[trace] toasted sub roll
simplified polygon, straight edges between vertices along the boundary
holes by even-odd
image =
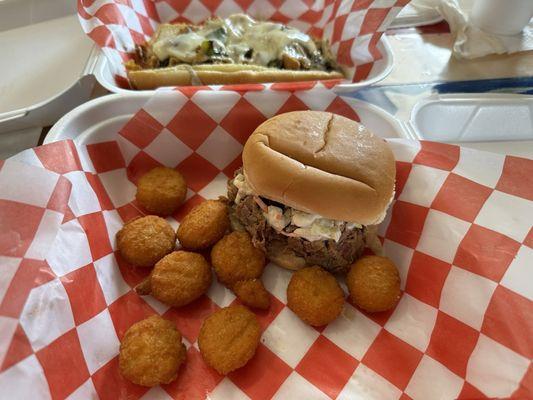
[[[164,86],[214,85],[221,85],[251,83],[284,82],[336,79],[342,79],[343,75],[337,71],[285,70],[252,65],[236,64],[207,64],[203,65],[179,65],[171,67],[152,69],[128,69],[128,77],[133,87],[140,90],[149,90]]]

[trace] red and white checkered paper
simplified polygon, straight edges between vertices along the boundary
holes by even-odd
[[[195,343],[203,319],[215,310],[237,301],[232,293],[215,281],[207,294],[186,308],[169,308],[149,296],[140,297],[131,290],[148,272],[127,266],[116,253],[114,235],[124,222],[142,213],[133,200],[137,178],[148,169],[161,164],[178,169],[188,181],[189,191],[185,205],[169,221],[174,227],[195,204],[224,193],[226,180],[240,164],[243,143],[257,125],[274,114],[299,109],[328,110],[359,119],[349,103],[320,85],[296,92],[264,90],[237,92],[200,89],[160,92],[117,132],[100,130],[93,136],[45,145],[22,153],[0,165],[0,398],[19,399],[138,399],[331,399],[428,399],[533,398],[533,304],[533,160],[476,151],[447,144],[389,140],[397,161],[397,196],[380,230],[386,255],[392,258],[400,270],[403,294],[398,306],[390,312],[369,315],[347,302],[340,318],[318,330],[303,323],[286,306],[286,287],[291,273],[269,263],[262,278],[272,297],[270,311],[257,313],[263,332],[257,353],[247,366],[224,377],[205,365]],[[119,375],[117,358],[120,340],[127,328],[135,322],[156,313],[175,322],[187,343],[187,360],[176,381],[165,386],[148,389],[127,382]]]
[[[135,44],[141,44],[151,37],[158,24],[166,22],[184,22],[197,24],[213,16],[226,17],[234,13],[245,13],[256,18],[276,21],[293,26],[316,37],[327,39],[331,44],[332,51],[340,65],[344,67],[349,81],[359,82],[371,75],[375,63],[382,57],[377,45],[383,33],[395,17],[410,0],[217,0],[78,0],[78,16],[83,29],[87,34],[103,51],[109,62],[117,84],[121,87],[129,87],[123,62],[131,58],[129,54],[134,50]]]

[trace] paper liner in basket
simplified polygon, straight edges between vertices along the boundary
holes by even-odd
[[[173,310],[148,296],[140,297],[131,290],[148,272],[128,266],[115,253],[114,235],[124,222],[141,213],[133,199],[138,175],[155,165],[168,165],[183,173],[189,185],[188,201],[169,221],[174,227],[194,204],[224,193],[226,180],[239,165],[242,145],[255,126],[274,114],[297,109],[329,110],[358,119],[350,99],[337,96],[320,85],[300,92],[265,90],[242,92],[198,90],[160,92],[117,132],[103,131],[81,143],[63,141],[28,150],[0,165],[0,397],[17,399],[80,398],[120,399],[155,398],[194,399],[296,399],[359,398],[372,399],[533,398],[533,341],[532,270],[533,160],[476,151],[446,144],[389,140],[397,161],[397,195],[385,221],[380,227],[384,250],[400,269],[403,293],[399,304],[391,312],[369,315],[346,302],[342,316],[321,330],[304,325],[285,305],[290,272],[269,264],[262,278],[273,302],[269,311],[257,313],[264,333],[256,355],[245,367],[223,378],[203,363],[195,342],[203,319],[213,311],[236,301],[233,295],[215,281],[204,297],[185,307]],[[117,357],[120,339],[131,324],[155,312],[175,322],[187,344],[187,360],[175,382],[148,390],[125,381],[119,374]]]
[[[246,13],[253,17],[276,21],[291,25],[315,37],[327,39],[339,64],[344,66],[348,80],[354,82],[362,81],[370,75],[375,64],[382,56],[377,46],[382,35],[394,18],[410,0],[326,0],[296,1],[258,0],[252,1],[214,0],[111,0],[104,1],[78,0],[78,16],[83,29],[87,34],[103,51],[109,63],[118,87],[129,87],[123,62],[128,59],[136,44],[141,44],[151,37],[159,23],[183,21],[190,23],[199,23],[212,16],[225,17],[234,13]]]

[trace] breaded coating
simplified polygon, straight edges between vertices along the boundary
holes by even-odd
[[[224,202],[217,200],[206,200],[195,207],[183,218],[177,231],[177,236],[180,243],[185,249],[192,250],[196,250],[205,249],[211,246],[221,239],[229,228],[230,225],[227,206]]]
[[[181,333],[176,328],[173,322],[164,319],[157,314],[136,323],[127,330],[120,345],[119,362],[119,370],[125,378],[136,384],[149,387],[172,382],[177,377],[179,368],[186,358],[186,349],[182,341]]]
[[[261,333],[259,323],[255,314],[242,305],[236,305],[220,309],[205,319],[200,330],[198,338],[198,345],[203,358],[206,363],[223,375],[242,367],[252,358],[259,343]]]
[[[255,308],[266,310],[270,307],[270,299],[268,291],[265,288],[260,279],[251,279],[236,282],[233,286],[233,290],[237,297],[244,305]]]
[[[320,326],[328,324],[337,318],[342,311],[344,304],[344,292],[332,274],[317,266],[304,268],[292,274],[287,290],[287,305],[302,320],[312,326]]]
[[[135,266],[150,267],[175,248],[176,236],[174,230],[166,220],[157,216],[150,215],[144,217],[138,218],[126,223],[116,236],[118,250],[124,259],[129,263]]]
[[[136,199],[141,206],[151,213],[161,216],[168,216],[174,213],[180,205],[184,202],[187,191],[187,185],[182,175],[177,171],[173,169],[165,167],[156,167],[140,177],[137,186]]]
[[[149,294],[164,303],[174,307],[180,307],[192,302],[204,294],[208,289],[212,280],[212,274],[210,266],[202,255],[195,253],[183,251],[174,251],[161,259],[155,266],[151,274],[147,279],[148,283],[144,280],[136,289],[137,293],[144,295]]]
[[[261,250],[253,246],[251,238],[247,232],[232,232],[220,240],[211,250],[211,261],[218,279],[222,283],[226,285],[230,288],[238,281],[259,278],[263,271],[266,262],[265,255]]]
[[[389,310],[395,306],[400,297],[400,279],[398,270],[391,260],[385,257],[375,256],[365,256],[353,264],[347,276],[347,284],[352,301],[362,309],[371,312],[377,312]]]

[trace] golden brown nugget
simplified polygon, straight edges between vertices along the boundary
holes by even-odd
[[[353,264],[348,274],[346,279],[351,298],[354,303],[362,309],[371,312],[377,312],[389,310],[395,306],[400,297],[400,279],[398,270],[391,260],[385,257],[375,256],[365,256]]]
[[[332,274],[317,266],[304,268],[292,274],[287,290],[287,305],[302,320],[312,326],[320,326],[328,324],[337,318],[342,311],[344,304],[344,292]]]
[[[173,169],[165,167],[156,167],[140,177],[137,185],[136,200],[147,210],[151,213],[161,216],[167,216],[173,214],[184,201],[187,193],[187,185],[182,175],[177,171]]]
[[[212,274],[210,266],[202,255],[195,253],[183,251],[175,251],[167,255],[157,262],[150,276],[140,285],[136,289],[137,293],[143,295],[150,294],[157,299],[164,303],[174,307],[180,307],[190,303],[204,294],[208,289],[211,284],[212,278]]]
[[[180,225],[177,232],[177,236],[180,243],[184,248],[191,250],[198,250],[207,248],[211,246],[221,239],[229,228],[229,219],[227,206],[224,202],[217,200],[206,200],[195,207],[185,216]]]
[[[125,378],[136,384],[149,387],[172,382],[177,377],[179,368],[186,358],[186,350],[182,340],[182,336],[173,323],[157,315],[155,315],[136,323],[127,330],[120,345],[119,362],[119,370]]]
[[[211,262],[219,281],[231,288],[237,281],[259,278],[263,271],[266,262],[265,255],[262,251],[254,247],[251,239],[248,233],[244,232],[231,232],[214,245],[211,252]]]
[[[151,267],[163,257],[174,249],[176,240],[176,236],[173,229],[167,221],[157,216],[150,215],[144,217],[138,218],[126,223],[116,236],[118,250],[124,259],[129,263],[136,266]]]
[[[198,343],[200,351],[205,362],[220,373],[224,375],[244,366],[253,356],[259,343],[261,333],[259,323],[255,314],[242,305],[236,305],[220,309],[204,320],[198,338]]]
[[[237,281],[233,286],[233,290],[239,300],[245,305],[251,307],[265,310],[270,307],[270,299],[269,294],[262,283],[260,279],[253,279],[249,280]]]

